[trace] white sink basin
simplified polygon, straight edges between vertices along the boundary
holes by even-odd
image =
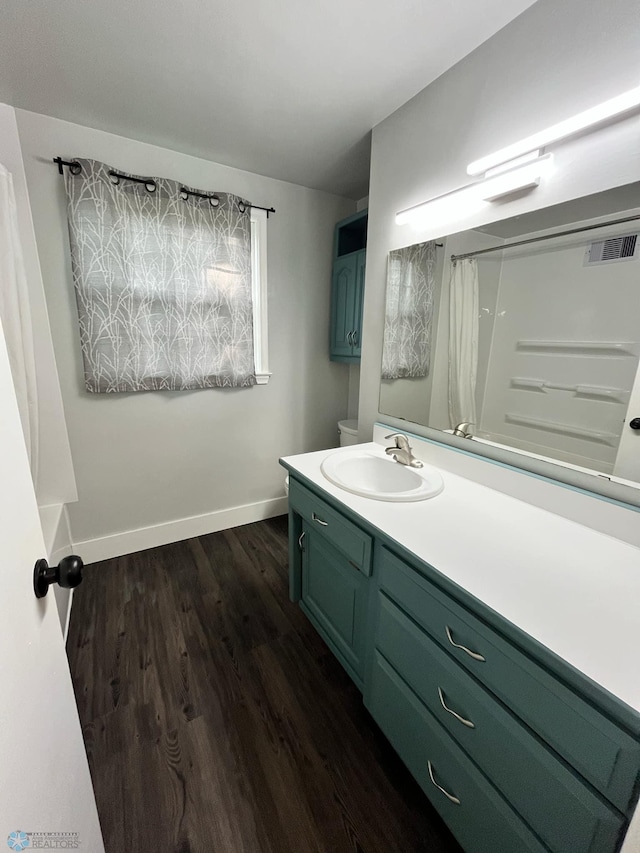
[[[328,480],[346,491],[377,500],[402,502],[423,500],[439,494],[444,488],[443,479],[437,471],[427,468],[416,469],[398,463],[390,457],[366,451],[336,451],[321,463],[321,471]]]

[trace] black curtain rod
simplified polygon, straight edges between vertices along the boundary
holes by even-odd
[[[458,255],[451,255],[451,262],[470,258],[487,253],[534,243],[554,238],[576,234],[602,228],[608,226],[612,226],[638,220],[640,219],[640,215],[633,215],[626,217],[571,229],[540,236],[512,242]]]
[[[155,192],[156,188],[156,184],[154,180],[150,178],[140,178],[134,177],[120,173],[114,170],[110,170],[108,175],[117,179],[114,183],[118,183],[120,179],[130,181],[144,185],[149,192]],[[180,189],[180,195],[186,200],[189,196],[208,199],[212,207],[217,207],[219,203],[219,197],[214,194],[207,194],[194,191],[182,186]],[[81,164],[76,161],[65,161],[61,157],[57,157],[52,160],[58,167],[59,174],[62,175],[64,166],[68,166],[72,174],[76,175],[80,173],[82,169]],[[266,211],[268,220],[269,214],[277,211],[272,207],[266,207],[240,202],[239,207],[241,212],[244,212],[247,207]]]

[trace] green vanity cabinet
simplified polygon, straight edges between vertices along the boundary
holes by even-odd
[[[369,576],[371,569],[371,537],[295,480],[290,481],[290,525],[295,534],[291,539],[292,598],[296,600],[359,688],[363,690],[369,589]]]
[[[640,792],[640,715],[600,688],[371,525],[313,483],[290,469],[290,591],[362,692],[368,710],[467,853],[617,853]]]
[[[361,353],[362,324],[366,255],[366,241],[367,211],[362,211],[338,223],[335,231],[331,297],[330,330],[330,360],[350,363],[359,363]]]

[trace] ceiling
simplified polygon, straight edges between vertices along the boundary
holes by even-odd
[[[368,192],[370,129],[532,4],[534,0],[327,0],[317,3],[301,0],[183,0],[177,3],[166,0],[3,0],[0,39],[0,102],[164,146],[254,172],[359,199]]]

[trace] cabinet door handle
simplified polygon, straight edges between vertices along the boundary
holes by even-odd
[[[306,535],[306,534],[305,530],[304,532],[303,530],[298,539],[298,543],[299,549],[300,551],[304,551],[304,547],[303,542]]]
[[[348,342],[350,346],[353,346],[353,331],[349,331],[347,337]]]
[[[357,330],[352,331],[352,344],[353,346],[357,346],[357,342],[358,338]]]
[[[325,521],[321,519],[317,516],[315,512],[313,512],[312,515],[312,520],[325,527],[328,526],[328,522]]]
[[[462,804],[459,798],[453,795],[448,792],[435,781],[433,773],[433,769],[432,764],[430,760],[428,760],[428,770],[431,781],[436,788],[440,791],[453,803],[457,805]]]
[[[444,710],[450,714],[456,719],[460,722],[467,727],[471,728],[475,728],[475,724],[471,721],[462,717],[446,705],[442,689],[438,686],[438,693],[441,704]]]
[[[466,647],[455,642],[452,637],[450,627],[447,625],[445,626],[447,637],[452,646],[462,650],[475,660],[485,662],[485,657],[479,653],[472,651]]]

